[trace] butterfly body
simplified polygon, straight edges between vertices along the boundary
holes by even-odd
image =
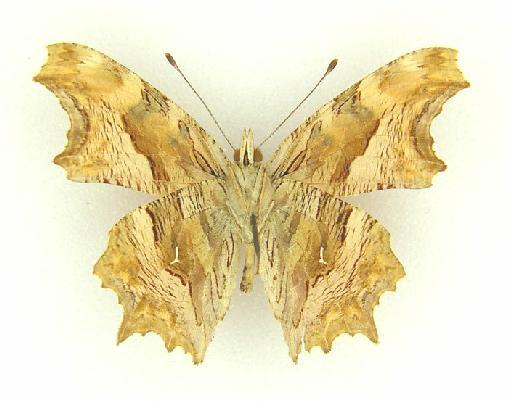
[[[74,181],[116,184],[153,194],[159,198],[130,212],[111,229],[107,249],[93,269],[104,287],[114,290],[125,313],[118,334],[119,343],[135,333],[159,333],[169,351],[179,346],[191,354],[195,363],[202,361],[216,326],[225,316],[236,279],[240,250],[245,247],[245,267],[240,287],[245,293],[251,290],[256,272],[261,277],[273,314],[281,324],[290,355],[295,362],[302,349],[317,346],[328,352],[335,338],[343,333],[365,335],[374,342],[378,339],[372,312],[383,292],[395,289],[396,282],[406,273],[391,249],[388,231],[365,211],[348,203],[345,197],[388,188],[422,188],[430,186],[434,175],[446,167],[433,151],[429,125],[447,99],[468,85],[456,64],[456,50],[444,48],[427,48],[406,54],[374,72],[327,103],[288,136],[265,163],[254,145],[252,131],[245,131],[234,161],[229,160],[214,140],[185,111],[131,71],[96,50],[78,44],[62,43],[49,46],[49,59],[35,79],[56,94],[71,120],[66,149],[54,159]]]
[[[229,208],[240,231],[240,236],[245,248],[246,258],[243,277],[240,285],[241,291],[248,292],[252,289],[254,272],[257,271],[260,255],[259,232],[264,225],[272,206],[271,202],[273,190],[272,183],[263,164],[255,159],[254,138],[251,130],[244,131],[241,140],[241,145],[235,156],[235,163],[231,164],[234,179],[234,185],[228,185],[228,188],[235,188],[228,196]]]

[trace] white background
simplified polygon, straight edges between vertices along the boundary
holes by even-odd
[[[2,6],[0,84],[1,240],[0,399],[110,400],[271,399],[357,400],[378,399],[510,399],[510,284],[511,274],[509,205],[511,133],[511,77],[509,12],[499,2],[395,1],[222,2],[113,2],[90,0],[81,4],[72,1],[14,2]],[[377,217],[391,232],[393,248],[408,273],[393,293],[385,293],[375,313],[381,343],[376,345],[361,336],[340,336],[327,356],[318,349],[300,356],[298,366],[290,362],[279,325],[273,318],[259,283],[250,297],[234,292],[230,312],[220,325],[202,366],[193,366],[190,357],[179,350],[167,354],[160,338],[153,334],[132,337],[118,347],[114,343],[122,312],[113,293],[100,288],[99,279],[92,275],[92,267],[106,246],[107,232],[119,218],[151,197],[113,186],[71,183],[51,159],[64,148],[68,119],[53,95],[30,79],[46,59],[45,45],[65,40],[94,46],[130,68],[179,103],[225,146],[208,115],[163,57],[170,50],[236,144],[244,127],[252,127],[261,140],[314,84],[332,58],[339,57],[340,64],[319,90],[263,150],[266,156],[294,127],[325,102],[363,76],[404,53],[424,46],[458,47],[461,68],[472,86],[450,99],[432,127],[436,151],[449,167],[435,178],[433,188],[415,191],[399,190],[375,193],[352,200]]]

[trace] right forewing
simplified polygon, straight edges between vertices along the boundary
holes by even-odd
[[[430,128],[433,119],[440,113],[444,103],[460,90],[469,86],[458,67],[456,50],[445,48],[426,48],[406,54],[374,72],[336,97],[311,116],[286,139],[274,153],[267,165],[274,181],[291,180],[309,184],[336,197],[354,195],[389,188],[422,188],[430,186],[434,175],[445,169],[445,164],[435,155]]]

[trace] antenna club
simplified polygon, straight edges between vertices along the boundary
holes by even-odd
[[[325,73],[324,76],[328,75],[328,74],[334,70],[337,65],[338,61],[338,59],[333,59],[329,64]]]
[[[168,61],[175,69],[184,80],[189,87],[204,106],[208,113],[211,117],[221,133],[228,143],[230,147],[234,150],[234,148],[230,141],[227,137],[211,111],[203,99],[191,84],[183,73],[178,66],[175,60],[170,53],[165,53],[165,56]]]
[[[165,53],[165,56],[168,61],[174,68],[178,69],[178,66],[175,60],[170,53]]]
[[[336,66],[338,61],[337,59],[333,59],[329,64],[325,73],[324,74],[310,91],[301,101],[285,118],[278,126],[274,128],[274,129],[263,141],[259,143],[258,148],[260,147],[270,138],[276,133],[278,129],[282,127],[283,125],[293,114],[311,95],[323,81],[329,73],[333,71]]]

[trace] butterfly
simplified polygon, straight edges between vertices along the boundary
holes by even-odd
[[[391,249],[389,231],[363,210],[347,202],[344,197],[390,188],[428,188],[435,174],[445,169],[445,164],[433,153],[430,124],[448,98],[469,85],[457,66],[457,50],[446,48],[427,48],[408,53],[377,70],[329,101],[288,136],[265,163],[249,129],[244,131],[233,161],[228,159],[219,145],[189,114],[130,70],[96,50],[79,44],[61,43],[48,46],[48,59],[34,79],[55,93],[71,121],[66,148],[54,159],[73,181],[114,184],[155,195],[157,199],[127,214],[110,231],[107,249],[93,268],[103,286],[114,290],[125,313],[118,332],[118,343],[135,333],[159,333],[169,351],[179,346],[191,355],[194,363],[202,362],[216,326],[226,314],[235,283],[242,246],[245,250],[245,265],[239,289],[250,292],[256,273],[261,277],[275,318],[280,322],[291,358],[296,361],[301,350],[318,346],[327,353],[340,333],[363,334],[376,343],[378,337],[372,313],[382,293],[393,290],[405,271]],[[182,74],[172,56],[168,55],[169,62]]]

